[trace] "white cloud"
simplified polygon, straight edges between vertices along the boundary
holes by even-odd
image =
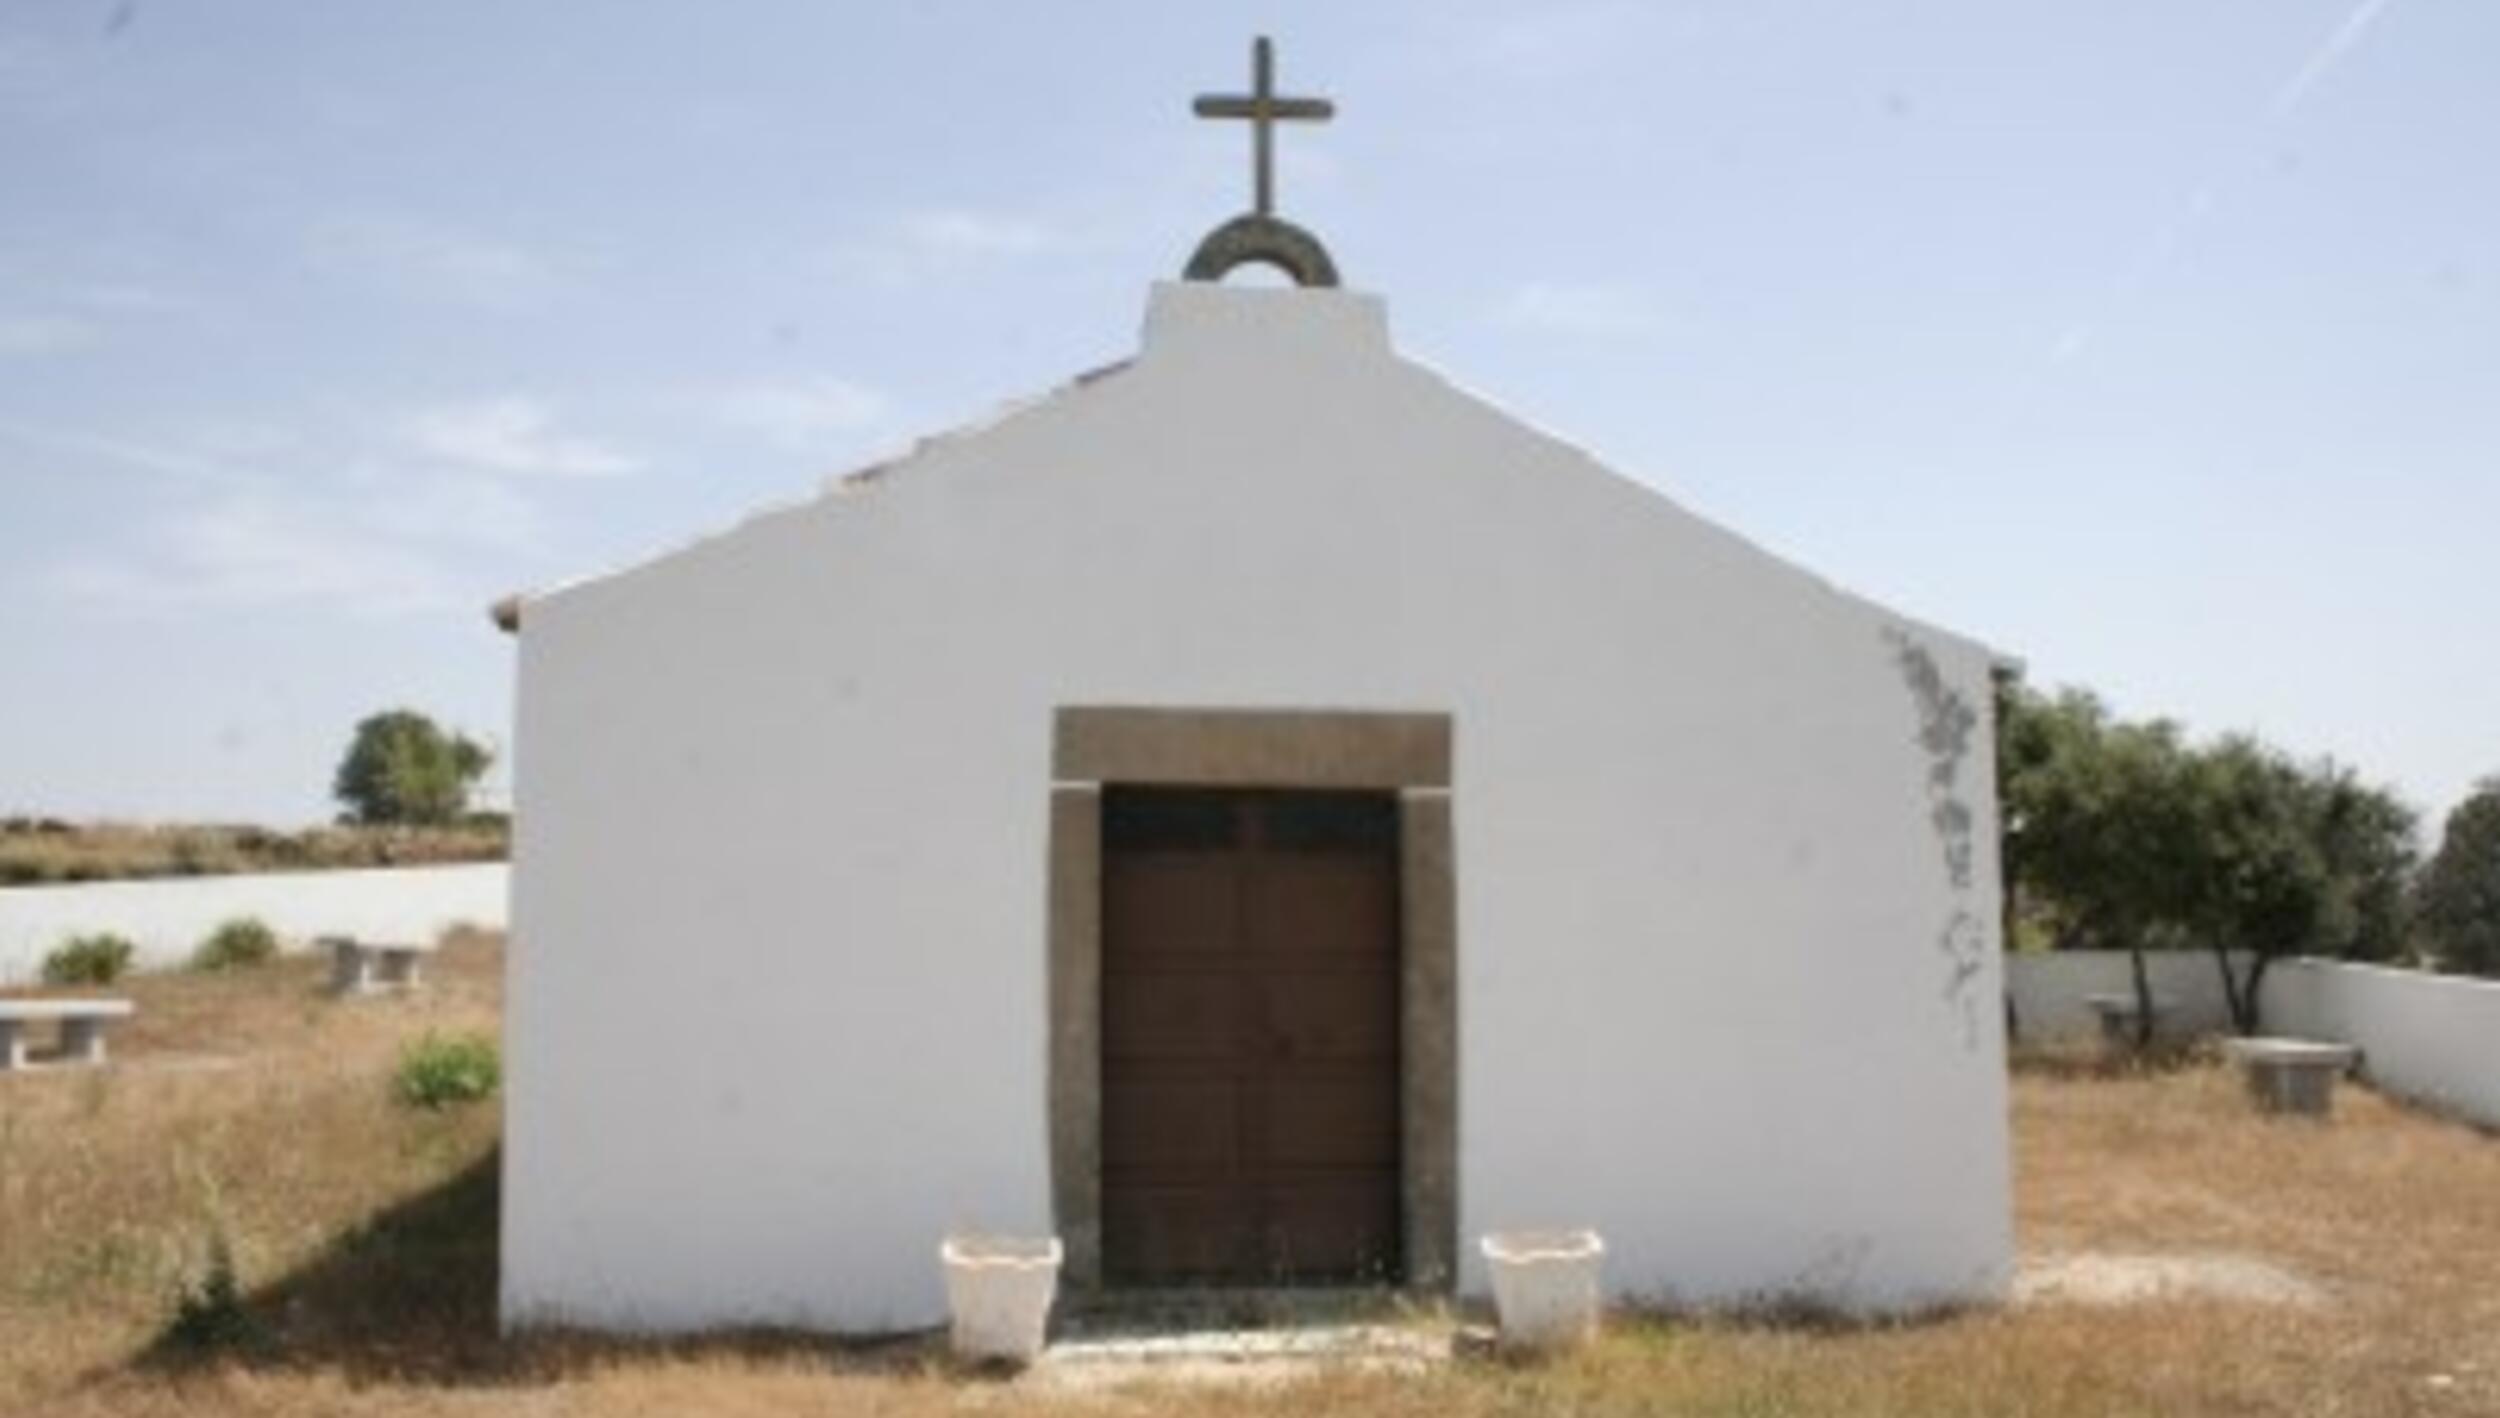
[[[462,546],[502,552],[533,552],[542,548],[543,521],[537,504],[507,482],[484,477],[453,475],[412,476],[395,468],[365,468],[358,479],[376,490],[360,520],[373,530],[399,538],[441,546]]]
[[[82,74],[67,42],[57,39],[39,41],[28,34],[0,36],[0,108],[25,118],[58,124],[92,116],[109,105],[90,71]]]
[[[82,430],[47,428],[0,418],[0,440],[34,448],[50,456],[103,462],[184,482],[218,484],[236,482],[242,475],[215,459],[198,456],[185,449],[150,442],[94,434]]]
[[[90,322],[65,317],[30,315],[0,318],[0,355],[38,355],[92,346],[100,339],[101,331]]]
[[[2275,118],[2287,118],[2297,111],[2312,89],[2356,47],[2392,0],[2361,0],[2308,55],[2300,66],[2277,91],[2269,106]]]
[[[944,256],[1020,256],[1040,251],[1054,244],[1054,234],[1037,222],[1008,215],[953,209],[919,213],[907,219],[904,229],[909,240],[920,249]]]
[[[830,244],[820,259],[824,270],[836,278],[898,288],[960,278],[969,271],[1020,261],[1038,253],[1064,250],[1072,244],[1067,233],[1033,219],[1011,214],[944,207],[891,216],[858,233]]]
[[[1604,284],[1532,281],[1516,289],[1502,302],[1498,313],[1501,323],[1520,329],[1577,335],[1622,335],[1646,332],[1655,326],[1645,294],[1631,288]]]
[[[437,608],[453,602],[452,581],[444,568],[417,548],[360,530],[353,524],[253,494],[221,499],[157,529],[139,557],[85,556],[54,566],[48,580],[57,593],[112,610],[154,611],[312,600],[373,614]]]
[[[837,377],[818,377],[729,387],[696,397],[693,403],[702,414],[726,426],[794,444],[817,442],[829,436],[855,432],[876,425],[887,411],[888,401],[877,391]]]
[[[1340,186],[1348,174],[1346,165],[1336,154],[1317,145],[1326,139],[1315,135],[1313,140],[1280,150],[1276,156],[1280,189],[1291,192]]]
[[[491,470],[412,461],[403,448],[379,446],[392,432],[362,424],[344,438],[256,424],[221,424],[180,440],[130,441],[69,429],[33,428],[0,419],[0,454],[12,444],[59,463],[62,474],[89,480],[98,469],[125,467],[169,480],[122,497],[124,512],[99,539],[32,568],[33,584],[55,596],[106,612],[168,615],[280,604],[315,604],[358,616],[455,610],[523,577],[515,569],[540,562],[548,549],[534,486]],[[558,440],[555,454],[579,461],[586,455]]]
[[[410,425],[409,439],[416,448],[430,456],[472,468],[499,473],[572,477],[619,475],[640,465],[637,459],[588,438],[555,430],[552,412],[538,401],[520,397],[502,397],[443,407],[422,414]]]
[[[105,281],[71,285],[59,291],[60,299],[93,310],[122,314],[162,314],[191,312],[202,308],[203,302],[191,296],[137,283]]]
[[[1642,42],[1644,28],[1665,17],[1629,0],[1602,0],[1598,3],[1540,5],[1499,20],[1475,35],[1461,49],[1480,67],[1506,79],[1548,83],[1567,80],[1596,69],[1618,66],[1656,47]]]
[[[0,357],[29,357],[85,349],[105,343],[111,326],[135,318],[166,315],[197,309],[197,303],[161,290],[127,283],[61,283],[13,265],[4,273],[11,284],[41,285],[55,310],[0,313]]]
[[[517,306],[547,294],[555,284],[552,272],[538,258],[523,249],[492,238],[435,223],[395,217],[339,217],[316,224],[307,239],[313,262],[332,271],[389,284],[408,294],[490,306]]]

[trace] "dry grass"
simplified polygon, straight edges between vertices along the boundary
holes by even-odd
[[[494,1029],[501,953],[493,937],[454,936],[439,954],[432,988],[418,997],[337,1003],[321,992],[323,962],[303,956],[227,975],[141,975],[115,990],[136,1000],[138,1015],[111,1039],[118,1063],[109,1071],[61,1070],[0,1078],[0,1396],[49,1391],[137,1356],[166,1321],[177,1288],[198,1277],[213,1228],[226,1229],[246,1285],[285,1276],[264,1295],[278,1335],[329,1325],[337,1307],[300,1304],[314,1294],[363,1306],[429,1305],[425,1291],[402,1283],[359,1301],[335,1281],[388,1258],[398,1239],[383,1218],[407,1197],[438,1210],[465,1197],[456,1181],[491,1154],[499,1121],[493,1106],[429,1115],[394,1105],[388,1082],[402,1042],[429,1028]],[[492,1285],[493,1195],[471,1181],[467,1228],[430,1237],[422,1269],[449,1282],[463,1260]]]
[[[1279,1385],[1075,1392],[953,1376],[922,1343],[856,1346],[763,1333],[653,1346],[561,1335],[504,1343],[493,1336],[493,1108],[428,1117],[391,1105],[386,1081],[399,1046],[426,1027],[484,1027],[494,1016],[495,945],[476,939],[454,947],[431,999],[339,1006],[317,997],[309,963],[240,978],[158,977],[137,983],[142,1013],[113,1075],[48,1074],[0,1082],[0,1410],[72,1415],[383,1414],[1122,1412],[1447,1414],[1600,1413],[1972,1415],[2500,1413],[2500,1142],[2348,1089],[2330,1126],[2271,1123],[2249,1114],[2228,1075],[2206,1066],[2104,1079],[2077,1072],[2026,1072],[2015,1081],[2021,1239],[2027,1252],[2243,1256],[2292,1270],[2330,1296],[2313,1307],[2169,1298],[2107,1308],[2055,1304],[1867,1327],[1625,1318],[1587,1355],[1538,1369],[1463,1359],[1419,1377],[1336,1371]],[[242,1347],[202,1357],[157,1342],[169,1302],[219,1213],[237,1243],[256,1335]]]
[[[242,825],[163,825],[107,822],[75,823],[46,818],[0,817],[0,886],[103,880],[504,860],[508,850],[508,826],[499,818],[425,828],[334,826],[287,832]]]

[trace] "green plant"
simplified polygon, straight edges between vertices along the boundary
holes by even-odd
[[[191,1350],[231,1348],[251,1341],[258,1336],[257,1324],[245,1304],[227,1231],[222,1220],[212,1220],[202,1266],[196,1275],[185,1277],[177,1286],[172,1315],[162,1336],[168,1344]]]
[[[499,1055],[494,1040],[482,1034],[441,1035],[430,1031],[403,1049],[394,1078],[394,1092],[404,1104],[435,1111],[456,1104],[485,1099],[494,1093],[500,1081]]]
[[[128,939],[112,933],[94,933],[71,937],[45,957],[41,966],[42,979],[48,985],[105,985],[113,983],[128,971],[136,948]]]
[[[267,963],[277,955],[279,945],[275,932],[263,921],[250,917],[229,919],[217,926],[195,951],[191,963],[194,969],[215,972],[253,967]]]

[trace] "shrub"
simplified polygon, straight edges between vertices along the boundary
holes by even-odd
[[[495,935],[495,928],[464,919],[453,921],[445,925],[436,933],[435,944],[438,951],[458,946],[465,943]]]
[[[395,1091],[402,1103],[435,1111],[456,1104],[485,1099],[494,1093],[500,1081],[499,1057],[494,1041],[483,1034],[439,1035],[430,1031],[403,1050],[394,1080]]]
[[[199,945],[192,958],[192,967],[198,970],[216,972],[253,967],[269,962],[278,953],[278,940],[273,930],[263,921],[249,916],[224,921]]]
[[[188,876],[239,871],[342,868],[406,862],[489,861],[506,857],[508,833],[492,815],[443,827],[316,827],[294,832],[218,824],[148,825],[103,822],[77,826],[20,818],[0,818],[0,884]]]
[[[52,985],[105,985],[113,983],[128,971],[135,951],[133,944],[125,938],[111,933],[97,933],[71,937],[45,957],[40,970],[44,983]]]
[[[226,1349],[249,1343],[259,1338],[257,1325],[245,1304],[227,1232],[222,1222],[212,1222],[203,1263],[198,1274],[184,1278],[177,1287],[172,1314],[162,1337],[168,1345],[191,1350]]]

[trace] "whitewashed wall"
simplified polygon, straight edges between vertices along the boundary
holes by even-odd
[[[2004,961],[2006,990],[2013,1006],[2017,1041],[2023,1046],[2068,1043],[2097,1037],[2099,1025],[2086,1000],[2097,994],[2133,995],[2133,975],[2127,951],[2059,951],[2009,954]],[[2156,999],[2171,1010],[2160,1018],[2159,1034],[2172,1039],[2230,1031],[2229,1005],[2216,961],[2208,950],[2147,952],[2147,977]],[[2234,969],[2245,972],[2245,961],[2235,961]]]
[[[2261,1025],[2266,1033],[2356,1044],[2363,1052],[2361,1071],[2370,1082],[2392,1094],[2500,1128],[2500,982],[2300,957],[2271,965],[2262,984]],[[2130,992],[2129,960],[2124,952],[2081,951],[2012,955],[2005,959],[2005,985],[2018,1013],[2020,1042],[2027,1045],[2089,1038],[2099,1027],[2085,1001],[2090,994]],[[2231,1024],[2216,964],[2205,952],[2154,952],[2147,959],[2155,994],[2175,1006],[2163,1029],[2171,1037],[2229,1033]]]
[[[2500,982],[2364,965],[2306,959],[2280,963],[2269,972],[2263,999],[2267,1032],[2351,1043],[2362,1049],[2361,1072],[2372,1084],[2388,1092],[2491,1126],[2500,1127]]]
[[[506,919],[509,873],[503,863],[211,876],[0,888],[0,983],[24,983],[37,977],[43,957],[70,935],[108,931],[130,938],[142,969],[181,964],[218,923],[239,916],[260,917],[291,945],[307,944],[315,935],[339,933],[377,940],[431,940],[445,926],[461,922],[500,929]]]
[[[1999,1295],[2012,1266],[1987,651],[1839,592],[1392,355],[1380,303],[1357,293],[1168,285],[1154,291],[1143,357],[967,435],[936,441],[868,483],[769,515],[657,562],[528,600],[521,615],[514,931],[530,947],[510,958],[502,1300],[506,1319],[672,1330],[755,1321],[858,1330],[932,1323],[944,1314],[934,1247],[948,1228],[1047,1229],[1045,877],[1053,711],[1063,704],[1448,711],[1455,721],[1461,1229],[1470,1289],[1483,1285],[1472,1238],[1490,1228],[1591,1223],[1606,1233],[1614,1291],[1712,1302],[1789,1292],[1872,1308]]]

